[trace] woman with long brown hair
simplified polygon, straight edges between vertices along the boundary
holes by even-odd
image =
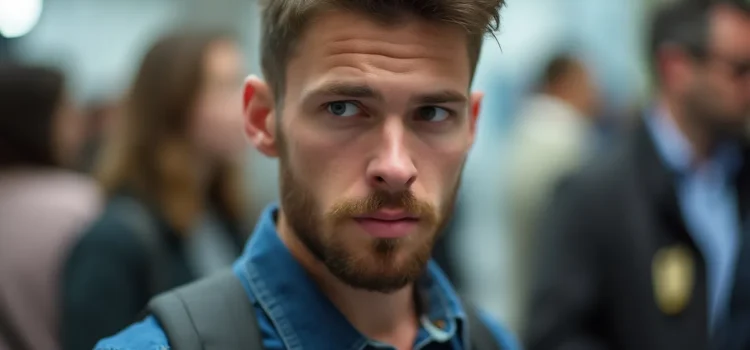
[[[183,32],[161,38],[147,53],[140,67],[120,117],[109,136],[99,168],[99,178],[108,196],[105,212],[80,240],[68,259],[62,296],[64,301],[63,342],[67,349],[92,348],[97,339],[115,332],[135,320],[138,314],[154,294],[203,276],[230,265],[239,254],[244,240],[242,227],[243,215],[241,178],[238,159],[244,148],[240,91],[242,79],[241,56],[235,42],[221,33]]]

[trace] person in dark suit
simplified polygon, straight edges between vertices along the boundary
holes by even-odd
[[[750,4],[738,1],[683,2],[668,4],[654,18],[650,53],[658,88],[653,107],[643,113],[642,120],[626,142],[606,158],[587,165],[580,173],[562,182],[539,232],[536,273],[524,339],[529,350],[564,349],[683,349],[750,349],[747,305],[750,301],[750,238],[750,153],[744,129],[750,118]]]

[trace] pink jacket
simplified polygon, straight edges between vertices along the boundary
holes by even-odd
[[[36,170],[25,169],[8,171],[0,174],[0,310],[5,308],[6,314],[21,339],[33,349],[55,350],[60,348],[58,337],[58,283],[61,267],[69,246],[90,221],[98,214],[101,201],[98,188],[92,180],[80,175],[60,170],[42,169]],[[0,350],[10,350],[9,345],[0,336]]]

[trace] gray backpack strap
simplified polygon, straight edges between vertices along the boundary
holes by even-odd
[[[478,310],[475,306],[464,298],[462,298],[462,302],[467,318],[471,350],[502,350],[501,346],[498,339],[489,328],[485,322],[479,317]]]
[[[263,350],[262,339],[258,326],[256,312],[242,285],[231,269],[229,269],[206,278],[158,296],[149,303],[148,311],[156,317],[168,337],[171,348],[177,350]]]

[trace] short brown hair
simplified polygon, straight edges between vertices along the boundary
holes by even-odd
[[[541,82],[542,88],[547,88],[558,84],[568,78],[572,72],[576,72],[582,65],[580,60],[569,54],[565,53],[554,56],[547,64],[544,70]]]
[[[315,17],[321,11],[333,8],[342,8],[365,14],[380,22],[388,24],[403,20],[405,16],[460,26],[466,31],[469,41],[468,53],[470,58],[472,75],[476,66],[484,37],[488,33],[492,34],[499,26],[499,11],[506,0],[264,0],[263,6],[262,53],[262,66],[265,77],[271,87],[277,102],[282,100],[285,88],[286,68],[297,44],[311,18]]]
[[[207,53],[215,43],[234,39],[223,31],[200,30],[182,31],[161,37],[145,55],[125,102],[122,115],[118,117],[117,125],[107,143],[98,167],[98,177],[109,196],[126,190],[157,209],[173,229],[185,235],[205,206],[203,192],[196,182],[193,169],[195,161],[187,136],[192,110],[204,83],[204,67]],[[225,162],[218,165],[210,184],[210,201],[226,219],[239,222],[243,213],[242,200],[241,171],[238,164]]]

